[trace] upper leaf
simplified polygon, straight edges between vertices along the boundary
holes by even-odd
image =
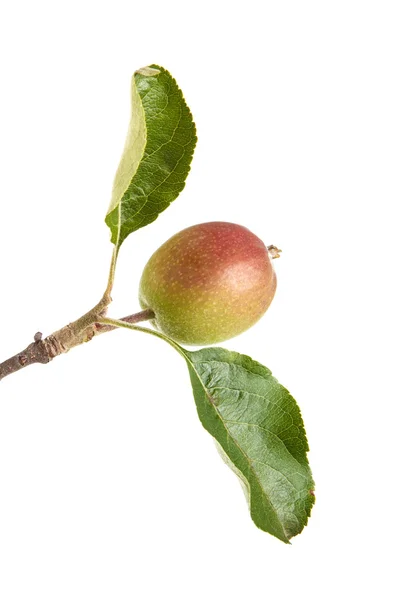
[[[207,348],[194,352],[182,349],[188,363],[194,395],[200,420],[205,428],[217,441],[227,462],[240,478],[244,486],[249,503],[252,519],[259,528],[270,533],[285,542],[302,531],[307,522],[314,500],[314,484],[307,458],[308,444],[299,408],[291,395],[272,375],[268,369],[247,356],[220,348]]]
[[[115,178],[111,202],[105,221],[111,229],[111,240],[118,248],[130,233],[152,222],[178,195],[184,187],[196,142],[196,131],[191,114],[175,81],[165,69],[154,64],[137,71],[132,78],[131,92],[132,114],[124,150]]]

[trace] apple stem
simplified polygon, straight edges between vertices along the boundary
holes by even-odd
[[[270,245],[266,247],[272,259],[275,259],[280,257],[280,253],[283,251],[276,246],[274,245]]]

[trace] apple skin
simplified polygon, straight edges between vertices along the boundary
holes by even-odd
[[[240,225],[224,222],[210,222],[192,226],[179,232],[163,244],[151,257],[145,267],[140,281],[139,298],[142,309],[152,309],[155,314],[154,325],[161,331],[176,341],[188,345],[202,346],[224,341],[240,334],[256,323],[269,307],[276,291],[276,278],[270,254],[263,242],[246,228]]]

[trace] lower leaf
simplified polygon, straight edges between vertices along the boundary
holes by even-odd
[[[226,461],[243,483],[254,523],[261,529],[288,543],[289,539],[301,532],[307,522],[315,499],[313,494],[314,484],[307,458],[308,444],[299,408],[291,395],[272,375],[268,369],[247,356],[220,348],[206,348],[193,353],[181,348],[188,364],[197,410],[203,426],[216,440]]]

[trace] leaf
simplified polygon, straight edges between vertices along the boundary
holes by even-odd
[[[315,500],[313,479],[307,458],[308,445],[303,422],[298,405],[290,394],[273,376],[269,369],[247,356],[221,348],[205,348],[198,351],[190,352],[166,335],[158,331],[123,321],[105,317],[100,320],[102,324],[144,332],[164,340],[178,352],[187,362],[199,417],[205,429],[214,437],[223,457],[242,482],[254,524],[288,544],[291,537],[300,533],[306,524]]]
[[[105,220],[111,231],[111,240],[118,248],[130,233],[153,222],[161,212],[166,209],[184,188],[196,142],[196,131],[191,114],[175,81],[165,69],[155,65],[138,70],[133,76],[131,88],[132,116],[122,157],[114,181],[111,203]]]
[[[299,408],[292,396],[272,375],[268,369],[247,356],[220,348],[208,348],[193,352],[180,348],[187,361],[199,417],[206,430],[216,439],[228,464],[240,478],[246,492],[253,521],[261,529],[288,543],[290,538],[300,533],[307,522],[315,498],[313,494],[314,484],[306,454],[309,448]]]

